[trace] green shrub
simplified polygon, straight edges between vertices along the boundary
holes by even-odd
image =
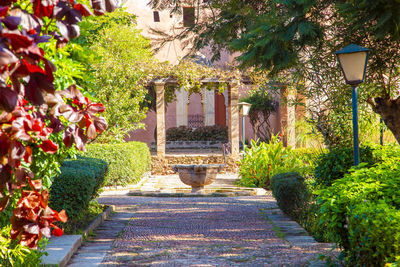
[[[354,247],[354,243],[350,241],[349,236],[350,236],[348,226],[353,210],[359,211],[358,205],[363,205],[367,203],[386,203],[387,205],[396,209],[400,209],[400,163],[398,158],[392,158],[381,163],[375,167],[354,169],[350,174],[346,174],[344,178],[334,181],[332,186],[322,189],[318,191],[317,204],[320,205],[319,213],[321,218],[320,223],[326,224],[328,237],[342,247],[351,255],[360,249]],[[369,212],[365,220],[381,220],[381,217],[375,218],[369,217],[374,213]],[[362,243],[357,246],[363,246],[366,245]],[[383,246],[384,244],[378,244],[376,246]],[[360,236],[365,235],[361,231]],[[378,225],[381,222],[374,222]],[[381,242],[386,242],[382,238]]]
[[[312,202],[314,201],[312,199],[309,204],[304,209],[296,221],[312,236],[313,236],[316,241],[321,242],[329,243],[333,242],[326,234],[326,230],[327,228],[325,223],[320,223],[320,221],[319,206]]]
[[[314,173],[315,179],[318,185],[329,186],[333,183],[332,182],[343,177],[344,175],[348,173],[350,168],[354,165],[353,148],[341,147],[339,148],[334,148],[329,152],[320,156],[317,161]],[[370,167],[377,162],[378,162],[378,158],[374,156],[372,147],[365,147],[360,149],[360,162],[366,163],[366,166]]]
[[[273,195],[276,198],[278,205],[282,210],[284,212],[294,219],[297,219],[304,211],[310,199],[310,195],[304,183],[304,178],[300,174],[293,172],[287,173],[282,173],[274,175],[271,180],[271,187]]]
[[[181,126],[177,127],[172,127],[167,129],[166,132],[166,141],[187,141],[191,140],[191,136],[193,129],[185,126]]]
[[[81,156],[76,159],[70,160],[65,160],[62,166],[64,167],[68,167],[78,169],[86,169],[93,173],[96,181],[93,193],[92,194],[91,199],[98,197],[98,192],[103,185],[104,185],[105,177],[107,173],[108,169],[108,164],[104,160],[93,158],[83,157]]]
[[[193,130],[191,138],[194,141],[215,141],[228,142],[228,127],[226,126],[215,125],[213,126],[207,126],[199,127]]]
[[[304,168],[303,162],[292,154],[290,147],[284,147],[282,141],[278,140],[277,136],[273,136],[268,144],[263,142],[258,144],[252,139],[251,149],[245,148],[245,154],[243,158],[239,163],[239,174],[241,178],[240,185],[254,187],[264,187],[269,188],[270,182],[270,178],[274,175],[280,173],[294,171],[302,172]]]
[[[11,229],[11,225],[8,225],[0,228],[0,266],[7,267],[15,266],[20,267],[35,267],[40,265],[41,261],[41,257],[45,254],[44,249],[48,243],[46,238],[41,239],[38,244],[38,249],[30,249],[29,247],[20,245],[16,241],[11,239],[10,234]]]
[[[350,251],[348,261],[350,266],[383,266],[387,263],[393,262],[400,258],[400,211],[381,200],[377,203],[366,201],[356,205],[348,212],[348,227]]]
[[[72,218],[78,216],[80,212],[86,209],[93,194],[96,182],[95,179],[94,174],[86,168],[79,169],[68,167],[61,167],[61,174],[56,177],[50,189],[50,206],[54,209],[58,211],[65,209],[69,218]]]
[[[191,128],[184,126],[174,127],[167,129],[166,134],[166,140],[169,141],[215,141],[228,142],[228,128],[225,126],[215,125],[213,126],[206,126],[195,128]]]
[[[100,214],[104,212],[107,206],[105,205],[99,204],[97,200],[91,200],[89,203],[88,207],[84,210],[77,216],[73,218],[69,218],[67,222],[65,223],[60,223],[60,227],[62,227],[64,231],[65,234],[79,234],[88,227],[88,225],[94,221]]]
[[[345,238],[348,234],[345,227],[342,229],[337,228],[333,232],[337,233],[333,235],[331,231],[326,230],[333,226],[328,224],[332,222],[321,215],[325,215],[326,207],[321,207],[321,200],[319,199],[316,205],[312,199],[310,202],[295,219],[305,229],[318,241],[325,242],[333,242],[341,239],[340,234]],[[334,158],[336,154],[334,151],[330,156],[325,155],[326,151],[322,150],[306,149],[303,148],[299,149],[295,149],[291,152],[304,161],[309,170],[303,173],[303,177],[309,177],[305,180],[309,192],[313,192],[321,184],[325,186],[329,183],[324,183],[314,184],[314,178],[307,175],[312,167],[315,167],[316,163],[322,159],[327,158]],[[370,163],[363,163],[360,167],[370,166],[375,162],[380,162],[389,160],[393,160],[400,155],[400,150],[398,145],[394,146],[390,145],[386,146],[368,145],[367,153],[370,157]],[[332,216],[338,225],[346,225],[346,215],[338,211],[336,215],[332,213],[328,216]],[[347,149],[347,158],[348,166],[341,169],[348,169],[344,172],[349,174],[349,170],[353,164],[353,153],[352,149]],[[329,173],[334,173],[335,171],[331,171],[329,167],[326,167]],[[343,211],[347,204],[343,204],[341,212]],[[337,205],[337,199],[331,199]],[[354,181],[348,185],[349,187],[353,186]],[[327,204],[329,197],[323,203]],[[340,194],[336,192],[331,194],[333,195]],[[339,167],[335,170],[340,170],[340,165]],[[356,185],[360,185],[358,180]],[[340,162],[339,158],[336,162]],[[331,208],[334,209],[335,205]],[[361,188],[363,185],[361,182]]]
[[[305,179],[299,174],[295,172],[288,173],[281,173],[274,176],[271,180],[271,189],[274,196],[277,200],[279,207],[287,214],[296,221],[311,235],[319,242],[332,242],[325,234],[326,228],[325,224],[320,224],[320,215],[318,214],[319,206],[314,203],[314,196],[312,193],[314,189],[314,183],[312,178]]]
[[[369,145],[373,150],[373,152],[374,158],[378,159],[380,161],[384,161],[389,160],[395,158],[400,158],[400,147],[397,143],[395,144],[390,144],[382,146],[380,145],[373,144],[369,144]]]
[[[96,158],[106,161],[109,169],[105,179],[105,186],[123,186],[137,182],[142,177],[144,173],[150,170],[151,162],[150,152],[147,144],[140,142],[125,142],[127,143],[115,144],[92,144],[87,146],[87,151],[84,156]]]

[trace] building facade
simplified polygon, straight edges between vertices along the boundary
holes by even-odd
[[[220,94],[216,91],[210,91],[206,89],[197,94],[188,95],[188,92],[183,88],[176,91],[176,101],[167,105],[165,119],[165,129],[181,126],[195,127],[202,126],[211,126],[216,124],[224,126],[228,126],[228,97],[227,92]],[[182,7],[182,12],[178,13],[171,13],[167,10],[154,10],[148,4],[148,0],[128,0],[124,5],[127,11],[137,16],[137,27],[142,30],[143,36],[150,39],[155,47],[160,37],[156,32],[162,32],[169,35],[180,33],[186,25],[190,25],[196,17],[196,13],[201,17],[202,12],[208,12],[200,6],[198,11],[196,7]],[[161,62],[167,61],[172,64],[178,64],[191,50],[191,44],[178,40],[173,40],[166,43],[155,53],[155,57]],[[129,140],[141,141],[150,144],[155,141],[156,116],[154,112],[149,111],[145,120],[146,129],[136,130],[130,134]],[[236,55],[226,51],[222,51],[220,60],[211,63],[213,67],[222,68],[233,61]],[[279,110],[270,117],[270,124],[274,133],[281,132],[283,129]],[[205,48],[195,54],[197,58],[204,58],[203,62],[209,62],[212,56],[210,48]],[[246,140],[254,139],[254,133],[250,124],[247,118],[245,118]],[[239,98],[247,95],[247,91],[251,89],[251,86],[243,86],[239,88]],[[240,123],[240,140],[242,140],[242,123]],[[242,116],[240,116],[240,122],[242,122]]]

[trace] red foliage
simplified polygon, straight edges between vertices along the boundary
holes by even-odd
[[[31,191],[23,191],[22,196],[13,212],[13,215],[11,220],[12,224],[11,237],[14,239],[19,238],[22,245],[28,246],[31,248],[36,248],[39,240],[43,235],[49,238],[52,226],[54,228],[53,233],[57,236],[62,235],[63,231],[52,223],[55,221],[67,222],[67,216],[64,210],[59,213],[51,209],[48,205],[49,194],[47,190],[42,190],[40,194],[37,190],[42,186],[39,184],[34,185],[30,180]]]
[[[92,102],[81,94],[74,85],[62,91],[55,91],[53,73],[55,69],[53,64],[44,57],[44,51],[38,47],[38,43],[49,41],[49,36],[42,34],[42,17],[49,17],[56,21],[58,32],[49,33],[61,43],[65,42],[79,35],[79,28],[77,24],[83,16],[93,15],[89,8],[72,0],[31,0],[34,14],[30,14],[17,6],[13,6],[14,0],[5,0],[0,2],[0,51],[0,212],[5,209],[16,190],[22,190],[22,196],[13,212],[11,237],[18,240],[23,245],[36,248],[39,240],[43,235],[49,237],[53,227],[53,234],[57,236],[62,235],[62,230],[52,223],[56,221],[66,222],[67,218],[65,211],[57,213],[48,206],[48,191],[42,189],[41,179],[36,179],[33,174],[22,167],[32,163],[32,148],[37,147],[50,154],[57,153],[58,145],[51,140],[52,133],[63,132],[65,146],[75,146],[82,151],[87,140],[95,138],[96,134],[104,131],[107,126],[105,119],[96,115],[105,109],[102,104]],[[117,6],[117,0],[93,0],[92,5],[95,14],[102,14],[106,11],[113,11]],[[68,123],[62,123],[60,117],[66,119]]]

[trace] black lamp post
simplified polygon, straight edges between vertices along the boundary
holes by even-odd
[[[351,44],[336,52],[335,53],[347,84],[352,85],[352,100],[353,122],[353,132],[354,160],[354,165],[357,166],[359,165],[359,149],[358,126],[358,118],[357,95],[357,86],[363,82],[365,77],[366,70],[368,58],[369,49],[352,44]]]

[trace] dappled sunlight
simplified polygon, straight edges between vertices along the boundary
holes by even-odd
[[[265,266],[271,263],[286,266],[294,263],[300,265],[310,260],[315,259],[317,255],[322,253],[326,254],[330,253],[330,247],[324,244],[315,243],[311,244],[306,242],[297,247],[283,239],[282,233],[278,232],[277,227],[266,218],[271,214],[282,214],[269,190],[265,196],[207,197],[172,197],[116,196],[114,200],[107,196],[100,199],[101,203],[116,202],[125,207],[135,207],[132,220],[126,225],[124,230],[114,242],[115,250],[121,252],[141,251],[136,255],[131,255],[133,262],[138,265],[159,264],[163,266],[169,266],[173,265],[182,266],[189,262],[199,263],[199,266],[227,266],[225,265]]]
[[[265,265],[269,262],[277,262],[283,266],[293,262],[293,257],[298,257],[300,263],[326,250],[318,247],[301,248],[291,247],[290,243],[277,237],[273,225],[268,222],[261,213],[261,210],[267,210],[276,209],[276,202],[269,196],[214,198],[208,197],[186,198],[127,197],[117,197],[117,201],[127,207],[132,205],[137,207],[133,217],[113,244],[115,253],[128,253],[130,262],[140,265],[157,264],[167,266],[176,265],[181,266],[189,260],[209,264],[200,266],[220,266],[230,262],[234,265],[241,264],[249,266]],[[103,197],[101,202],[107,202],[107,198]]]
[[[178,209],[171,208],[169,209],[161,209],[157,212],[162,213],[168,212],[181,213],[193,213],[210,212],[222,211],[225,209],[202,209],[196,208]],[[155,212],[152,210],[140,210],[142,211],[138,211],[138,213],[148,213]]]
[[[248,231],[258,231],[262,232],[266,229],[252,229],[246,228],[243,228],[239,229],[215,229],[211,231],[220,232],[233,232]]]

